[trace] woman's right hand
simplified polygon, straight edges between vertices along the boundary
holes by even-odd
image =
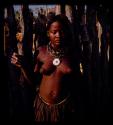
[[[14,52],[11,57],[11,63],[18,67],[21,67],[21,64],[18,57],[18,54]]]

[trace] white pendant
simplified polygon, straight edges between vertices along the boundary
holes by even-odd
[[[59,58],[55,58],[53,61],[53,65],[58,66],[60,63],[60,59]]]

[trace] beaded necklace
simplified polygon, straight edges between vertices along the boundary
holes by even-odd
[[[47,46],[47,51],[54,57],[53,61],[53,65],[57,66],[61,63],[61,59],[65,54],[66,50],[65,52],[65,48],[62,48],[55,50],[54,49],[51,45],[50,42]]]

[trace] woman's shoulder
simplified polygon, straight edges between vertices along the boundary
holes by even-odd
[[[46,45],[42,45],[44,46],[39,46],[38,49],[40,51],[45,51],[47,47]]]
[[[38,56],[40,57],[41,55],[41,57],[45,55],[47,51],[45,50],[47,50],[47,46],[45,45],[41,46],[39,46],[37,50],[38,50]]]

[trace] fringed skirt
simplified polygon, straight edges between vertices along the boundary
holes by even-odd
[[[75,107],[73,102],[71,98],[69,97],[71,96],[68,96],[60,102],[56,104],[49,104],[46,102],[45,101],[39,94],[39,92],[36,96],[34,103],[35,120],[37,122],[55,122],[66,121],[70,121],[70,120],[72,121],[73,116],[76,117],[75,114]]]

